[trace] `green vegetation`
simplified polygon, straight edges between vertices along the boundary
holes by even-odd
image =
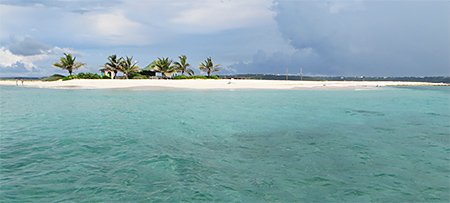
[[[173,78],[174,79],[219,79],[220,77],[216,75],[214,77],[211,73],[219,71],[219,64],[214,64],[210,56],[204,62],[199,65],[199,69],[207,74],[207,76],[195,76],[195,71],[189,68],[191,66],[187,61],[187,55],[179,55],[179,61],[174,62],[167,57],[158,58],[141,70],[135,61],[133,61],[133,57],[119,57],[116,55],[111,55],[106,59],[108,60],[102,67],[101,71],[104,71],[104,76],[92,73],[81,73],[77,75],[72,75],[73,71],[87,64],[76,62],[76,57],[74,57],[70,54],[64,53],[64,57],[61,57],[59,62],[52,65],[54,66],[69,71],[69,76],[64,77],[63,75],[45,78],[44,81],[52,81],[60,79],[66,80],[77,79],[109,79],[112,73],[114,73],[113,79],[119,78],[122,79],[147,79],[154,76],[156,72],[161,74],[163,78],[172,78],[173,73],[181,73],[181,75]],[[117,72],[122,72],[124,76],[117,76]]]
[[[187,63],[187,57],[184,55],[180,55],[182,56],[179,56],[180,61],[178,62],[174,62],[175,67],[177,71],[181,71],[181,74],[184,75],[185,71],[189,76],[193,76],[194,75],[194,71],[193,70],[188,68],[190,65],[191,64]]]
[[[109,79],[109,77],[108,76],[104,76],[102,77],[101,75],[94,73],[80,73],[76,76],[78,80],[79,79]]]
[[[73,70],[75,70],[85,65],[84,63],[76,62],[76,57],[74,57],[70,54],[64,53],[65,57],[61,57],[59,62],[53,64],[54,67],[60,68],[69,72],[69,75],[72,75]]]
[[[117,74],[118,72],[122,72],[124,76],[125,79],[129,79],[131,75],[140,71],[139,67],[137,66],[137,62],[133,62],[133,57],[128,57],[128,56],[125,58],[121,57],[117,57],[117,55],[112,55],[108,57],[108,62],[103,66],[103,70],[110,71],[114,72],[114,77],[112,78],[116,79],[117,78]]]
[[[139,72],[139,67],[135,64],[137,64],[137,62],[133,62],[133,57],[127,57],[121,61],[120,64],[119,69],[124,75],[125,79],[129,79],[130,74],[134,73]]]
[[[177,75],[179,76],[175,76],[171,79],[177,80],[182,79],[219,79],[221,78],[217,75],[207,76],[191,76],[181,75]]]
[[[208,77],[210,77],[213,72],[219,71],[220,64],[214,64],[211,58],[212,57],[208,57],[204,62],[199,65],[199,69],[204,72],[206,72]]]
[[[67,76],[61,79],[64,81],[75,79],[77,79],[77,76],[75,75],[71,75]]]
[[[77,75],[72,75],[66,76],[62,78],[63,81],[75,79],[111,79],[107,76],[102,76],[98,74],[94,73],[80,73]]]
[[[123,60],[123,58],[122,57],[118,58],[117,55],[112,55],[108,57],[108,61],[109,62],[105,63],[104,68],[106,70],[113,71],[114,73],[114,80],[116,77],[119,70],[120,72],[120,65]]]
[[[56,81],[64,78],[66,76],[58,74],[55,74],[48,77],[40,79],[43,81]]]
[[[171,77],[173,73],[177,72],[177,70],[176,66],[172,64],[172,60],[171,60],[168,58],[158,58],[158,59],[154,61],[145,68],[144,70],[149,70],[157,72],[160,72],[163,76],[167,77]]]
[[[148,76],[137,73],[133,73],[131,74],[130,74],[129,78],[132,79],[148,79]]]
[[[445,83],[450,83],[450,77],[374,77],[352,76],[300,76],[299,74],[286,76],[285,74],[248,74],[226,75],[219,76],[211,74],[220,70],[220,65],[213,62],[210,56],[203,62],[199,64],[198,69],[206,73],[207,76],[194,76],[194,70],[190,69],[191,65],[187,61],[187,56],[183,55],[178,56],[179,60],[175,62],[167,57],[158,58],[151,63],[141,71],[136,62],[133,62],[133,57],[129,57],[123,58],[116,55],[112,55],[107,58],[109,60],[104,65],[102,70],[110,71],[114,73],[114,79],[146,79],[155,77],[155,72],[161,73],[163,78],[180,79],[217,79],[222,78],[226,79],[230,78],[243,79],[285,80],[326,81],[405,81]],[[56,74],[45,78],[35,78],[44,81],[55,81],[61,79],[65,80],[78,79],[110,79],[108,75],[102,76],[92,73],[81,73],[77,75],[72,75],[73,71],[85,65],[84,63],[75,62],[76,58],[70,54],[64,53],[64,57],[60,58],[59,62],[52,65],[56,67],[69,71],[69,76],[65,76]],[[117,76],[117,72],[122,72],[125,76]],[[175,73],[181,73],[181,75],[171,77]]]

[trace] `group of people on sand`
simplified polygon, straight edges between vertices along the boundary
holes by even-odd
[[[18,80],[20,79],[16,79],[16,86],[19,86],[19,82],[20,80],[22,87],[24,84],[24,80],[22,79]]]

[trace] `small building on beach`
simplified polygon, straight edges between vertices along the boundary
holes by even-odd
[[[113,70],[108,69],[104,68],[100,69],[99,68],[100,74],[102,77],[104,76],[107,76],[111,78],[112,79],[114,79],[116,74]]]
[[[140,74],[143,75],[150,77],[156,76],[156,72],[152,70],[145,70],[145,69],[141,71]]]

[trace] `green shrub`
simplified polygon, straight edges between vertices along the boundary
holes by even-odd
[[[48,77],[41,79],[43,81],[56,81],[61,79],[65,77],[64,75],[57,74],[53,74],[55,75],[52,75]]]
[[[79,73],[77,76],[78,79],[102,79],[102,76],[98,75],[100,74],[92,73]]]
[[[208,77],[206,76],[192,76],[191,79],[208,79]]]
[[[78,78],[85,79],[87,77],[85,73],[79,73],[77,76]]]
[[[75,79],[110,79],[110,77],[106,75],[102,76],[98,74],[94,73],[78,73],[80,74],[69,76],[63,77],[62,79],[63,81]]]
[[[75,75],[71,75],[67,76],[61,79],[64,81],[75,79],[77,79],[77,76]]]
[[[178,75],[176,76],[175,76],[171,79],[188,79],[188,76],[182,75]]]
[[[143,75],[136,73],[137,74],[132,74],[130,77],[130,79],[148,79],[148,76]]]
[[[217,75],[209,76],[211,77],[205,76],[193,76],[177,75],[179,76],[175,76],[171,79],[176,79],[174,80],[181,79],[219,79],[221,78]]]

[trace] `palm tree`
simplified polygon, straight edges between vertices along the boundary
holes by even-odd
[[[75,62],[76,58],[70,54],[64,53],[65,57],[61,57],[59,62],[53,64],[54,67],[60,68],[68,71],[71,76],[74,69],[75,70],[85,65],[85,63]]]
[[[204,62],[199,65],[199,69],[202,71],[207,73],[207,74],[209,78],[213,72],[219,71],[220,64],[214,64],[212,61],[211,57],[208,57]]]
[[[191,64],[187,63],[187,57],[184,55],[180,55],[182,56],[179,56],[180,61],[178,62],[174,62],[175,68],[176,66],[177,71],[181,71],[181,73],[183,76],[185,72],[189,75],[191,76],[194,75],[194,71],[193,70],[188,68],[190,65]]]
[[[176,67],[172,64],[172,60],[169,60],[169,58],[159,58],[153,62],[146,67],[146,69],[154,71],[159,72],[164,76],[167,77],[171,77],[173,73],[174,73],[177,71]]]
[[[114,72],[114,77],[115,79],[118,72],[118,71],[122,71],[120,69],[121,64],[124,59],[122,57],[118,58],[117,55],[112,55],[108,57],[108,61],[109,62],[105,63],[105,69],[109,70]]]
[[[130,74],[132,73],[139,72],[139,67],[135,64],[137,64],[137,62],[133,62],[133,57],[127,57],[121,61],[119,68],[120,71],[123,72],[124,75],[126,79],[128,79]]]

